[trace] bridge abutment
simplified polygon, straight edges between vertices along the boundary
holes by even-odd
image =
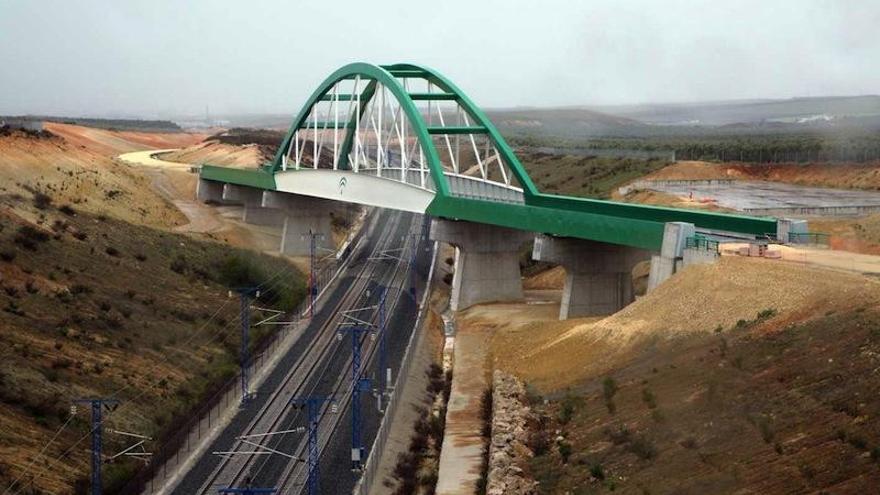
[[[332,237],[331,220],[331,213],[334,209],[334,201],[285,193],[279,193],[271,191],[263,191],[261,203],[262,208],[279,210],[283,216],[280,253],[291,255],[309,255],[311,239],[308,234],[319,234],[315,241],[317,249],[326,250],[333,250],[334,246]]]
[[[486,302],[518,300],[523,297],[519,258],[520,247],[534,237],[532,233],[513,229],[464,221],[454,221],[442,219],[433,219],[431,225],[430,236],[432,240],[449,243],[456,248],[455,270],[453,275],[450,308],[455,311],[465,309],[475,304]]]
[[[634,300],[632,269],[638,262],[650,259],[650,252],[640,249],[618,245],[586,240],[538,235],[535,239],[532,259],[557,263],[565,268],[566,276],[560,308],[559,319],[563,320],[574,317],[604,315],[613,313],[623,308]]]
[[[667,222],[664,227],[664,233],[660,253],[652,256],[647,290],[650,292],[685,266],[684,259],[684,254],[687,238],[695,236],[696,231],[694,224],[683,222]],[[702,258],[699,262],[706,262]]]

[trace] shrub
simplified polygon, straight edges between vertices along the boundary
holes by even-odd
[[[611,401],[618,390],[617,384],[613,378],[609,376],[603,380],[603,394],[606,401]]]
[[[51,206],[53,200],[50,196],[40,191],[35,191],[33,198],[33,203],[35,207],[41,210],[45,210]]]
[[[145,254],[141,253],[138,253],[134,255],[136,259],[137,260],[141,262],[146,261],[147,257]]]
[[[69,289],[70,293],[75,295],[82,294],[87,294],[92,292],[92,288],[86,285],[77,283],[72,285]]]
[[[605,479],[605,475],[603,466],[598,463],[590,467],[589,471],[591,476],[596,479],[601,481]]]
[[[646,388],[642,390],[642,399],[649,409],[654,409],[657,407],[656,398],[652,391]]]
[[[648,460],[656,457],[657,453],[656,447],[654,445],[648,438],[642,435],[639,435],[633,438],[628,447],[628,450],[636,455],[643,460]]]
[[[570,422],[573,417],[577,407],[581,402],[579,398],[568,394],[562,401],[558,417],[559,422],[564,425]]]
[[[33,227],[29,225],[26,225],[19,228],[17,233],[13,241],[28,250],[35,251],[38,243],[47,242],[50,238],[49,234]]]
[[[86,233],[82,231],[77,230],[72,233],[72,236],[78,240],[83,241],[85,241],[88,237]]]
[[[547,453],[550,445],[550,440],[549,433],[542,429],[531,432],[528,437],[527,445],[535,456],[541,456]]]
[[[115,248],[111,246],[107,246],[105,249],[106,254],[113,257],[117,257],[120,255],[119,251]]]
[[[7,249],[7,250],[0,251],[0,259],[1,259],[6,262],[11,262],[15,260],[16,256],[16,252],[12,250]]]
[[[632,436],[629,430],[624,426],[620,426],[617,430],[607,429],[605,432],[609,437],[612,442],[616,445],[619,445],[627,443],[630,441]]]
[[[776,315],[777,313],[776,309],[771,308],[767,308],[757,313],[757,319],[759,320],[763,320],[768,319]]]
[[[571,444],[563,440],[563,441],[558,442],[558,450],[564,464],[568,464],[567,463],[572,453],[573,449]]]
[[[697,448],[697,442],[695,438],[693,437],[688,437],[683,440],[680,443],[681,446],[687,449],[693,449]]]
[[[70,205],[64,204],[66,205],[63,205],[58,208],[59,212],[60,212],[68,216],[72,216],[76,215],[76,212],[74,208]]]
[[[184,274],[188,268],[188,264],[186,259],[183,255],[179,255],[179,256],[172,260],[170,264],[170,269],[175,272],[179,274]]]

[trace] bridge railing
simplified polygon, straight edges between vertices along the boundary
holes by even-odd
[[[686,238],[685,247],[687,249],[694,249],[714,252],[718,253],[720,249],[720,242],[716,240],[700,236],[692,236]]]

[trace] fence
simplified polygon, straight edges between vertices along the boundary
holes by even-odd
[[[234,376],[217,387],[216,391],[203,401],[199,407],[185,418],[172,422],[167,429],[171,433],[162,436],[160,448],[153,455],[149,464],[136,473],[134,477],[125,484],[119,493],[124,494],[151,494],[165,487],[169,475],[174,476],[182,462],[186,462],[191,454],[197,450],[201,441],[211,435],[212,427],[237,409],[241,401],[241,375],[239,371]],[[281,330],[260,341],[251,353],[251,358],[247,366],[248,376],[257,377],[278,355],[277,351],[287,347],[285,340],[293,334],[292,330],[298,327],[301,322],[300,316],[307,312],[309,301],[307,296],[290,315],[293,319],[293,324],[281,326]],[[328,263],[316,272],[319,287],[325,287],[332,280],[338,263]]]
[[[424,317],[427,310],[438,252],[436,241],[432,253],[432,261],[419,309],[418,315],[406,347],[394,384],[390,398],[369,454],[363,468],[362,475],[352,492],[357,495],[368,495],[377,475],[382,455],[389,436],[392,422],[401,401],[399,395],[402,391],[404,381],[409,375],[414,355],[418,346],[417,341],[421,339],[423,332],[419,329],[424,323]]]
[[[829,234],[825,233],[813,232],[800,233],[792,232],[788,234],[789,238],[789,243],[794,244],[814,245],[821,246],[829,246]]]
[[[691,236],[686,238],[685,249],[693,249],[716,252],[717,254],[719,251],[720,245],[719,241],[700,236]]]

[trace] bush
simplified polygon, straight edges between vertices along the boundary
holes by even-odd
[[[180,254],[179,256],[172,260],[170,264],[170,269],[175,272],[179,274],[185,274],[188,268],[188,264],[186,258]]]
[[[276,265],[277,261],[268,259],[265,255],[235,255],[225,258],[216,268],[217,278],[219,282],[231,288],[240,287],[251,287],[265,285],[270,286],[261,292],[261,300],[277,309],[284,310],[290,310],[296,307],[305,296],[306,290],[303,281],[300,277],[290,275],[281,277],[276,273],[279,269]]]
[[[34,206],[40,210],[44,210],[50,207],[53,201],[51,197],[43,192],[38,191],[34,192],[33,201]]]
[[[29,225],[26,225],[19,228],[18,232],[14,238],[14,242],[20,245],[24,248],[35,252],[38,243],[47,242],[50,238],[49,234],[33,227]]]
[[[17,254],[16,252],[12,250],[6,249],[7,250],[0,251],[0,259],[1,259],[6,262],[11,262],[15,260]]]
[[[605,479],[605,475],[603,466],[598,463],[590,467],[589,471],[591,476],[596,479],[601,481]]]
[[[617,384],[613,378],[609,376],[603,380],[603,395],[606,401],[611,401],[618,390]]]
[[[652,391],[646,388],[642,390],[642,399],[649,409],[654,409],[657,407],[656,398]]]
[[[654,458],[657,454],[656,446],[647,438],[645,436],[639,435],[632,440],[628,446],[628,450],[636,455],[643,460],[649,460]]]
[[[568,394],[562,401],[558,417],[559,422],[564,425],[570,422],[573,417],[577,407],[579,406],[581,402],[580,398]]]
[[[117,257],[120,255],[119,251],[115,248],[111,246],[107,246],[105,250],[106,254],[113,257]]]
[[[613,397],[614,397],[618,390],[617,384],[613,378],[609,376],[603,380],[603,394],[605,401],[606,406],[610,414],[615,414],[616,410],[616,406],[613,401]]]
[[[563,463],[567,464],[570,457],[573,451],[571,444],[563,440],[563,441],[558,442],[558,450],[561,457]]]
[[[60,212],[68,216],[73,216],[77,215],[75,209],[71,206],[66,204],[64,205],[63,205],[58,208],[59,212]]]

